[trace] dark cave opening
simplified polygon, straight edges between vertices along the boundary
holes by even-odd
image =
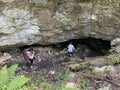
[[[67,48],[68,45],[71,41],[77,50],[77,52],[82,53],[80,54],[86,53],[86,56],[89,57],[99,56],[108,54],[111,47],[110,42],[110,41],[100,39],[90,38],[86,38],[82,39],[75,39],[60,43],[54,44],[53,47],[56,48],[60,50],[61,49]]]
[[[50,46],[57,50],[62,51],[60,50],[66,49],[67,49],[67,47],[68,45],[71,41],[74,46],[75,46],[76,50],[76,54],[77,54],[82,57],[85,53],[86,55],[86,57],[92,57],[99,56],[103,56],[109,53],[110,47],[111,49],[110,41],[100,39],[90,38],[86,38],[82,39],[75,39],[59,43],[48,45],[38,45],[34,44],[36,45],[31,45],[25,46],[18,48],[21,50],[25,49],[24,48],[36,47],[40,46],[38,47],[46,47]]]

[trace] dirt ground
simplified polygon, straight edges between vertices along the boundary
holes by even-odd
[[[67,65],[64,63],[68,63],[65,60],[68,56],[66,49],[66,48],[58,50],[58,49],[51,47],[33,47],[36,54],[36,59],[34,61],[34,66],[38,67],[36,71],[31,71],[31,69],[27,68],[25,64],[27,64],[26,63],[23,57],[22,50],[20,49],[16,49],[8,51],[8,52],[12,57],[12,59],[7,61],[7,65],[15,64],[15,63],[19,64],[18,68],[16,73],[19,74],[24,74],[28,76],[29,77],[36,76],[40,76],[44,77],[47,82],[53,83],[53,84],[57,82],[57,83],[61,83],[62,80],[55,80],[53,74],[52,76],[51,71],[54,71],[55,75],[59,73],[65,73],[68,69]],[[97,90],[98,88],[107,86],[111,88],[110,90],[119,90],[119,80],[117,79],[120,79],[118,76],[115,78],[109,75],[110,74],[107,74],[100,76],[97,77],[93,75],[90,82],[88,79],[86,86],[90,88],[87,90]],[[91,70],[85,69],[80,71],[74,72],[73,73],[74,77],[69,79],[70,80],[64,81],[63,79],[64,83],[65,83],[69,82],[73,84],[77,87],[81,84],[80,83],[84,81],[85,79],[85,74],[91,74],[90,71]],[[82,55],[82,50],[80,50],[78,49],[71,58],[76,57],[80,59],[82,61],[85,61],[86,59],[84,60],[83,60]],[[94,53],[92,51],[92,54],[88,54],[93,56],[89,56],[87,57],[87,60],[90,60],[97,59],[97,57],[105,58],[105,56],[95,56],[91,55]],[[119,71],[120,67],[119,65],[117,65],[115,66],[118,72],[117,75],[120,75]],[[91,81],[94,81],[94,83],[91,83]],[[84,88],[84,86],[82,90],[86,90]],[[115,81],[116,83],[113,82]],[[79,52],[77,51],[79,50]]]

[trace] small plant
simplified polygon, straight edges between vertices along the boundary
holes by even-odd
[[[53,88],[53,90],[62,90],[62,86],[60,86],[56,84],[55,84]]]
[[[15,18],[9,16],[7,17],[8,21],[9,21],[13,23],[15,23]]]
[[[79,88],[73,87],[64,86],[62,89],[63,90],[81,90]]]
[[[67,80],[69,77],[69,71],[64,72],[66,73],[59,73],[56,75],[54,77],[55,80]]]
[[[7,68],[7,66],[4,66],[0,71],[0,90],[17,90],[22,87],[25,83],[27,83],[29,79],[24,76],[25,75],[15,76],[15,72],[17,68],[18,65],[16,64],[14,65],[10,66],[12,67]]]
[[[39,77],[37,80],[37,84],[39,85],[44,81],[44,77]]]
[[[35,75],[37,76],[33,76],[31,79],[30,83],[32,84],[33,83],[37,85],[39,85],[44,81],[44,77],[39,75]]]
[[[16,31],[20,32],[21,31],[24,29],[20,28],[16,28]]]
[[[80,87],[85,90],[89,90],[87,86],[87,79],[82,79],[84,80],[80,83]]]
[[[50,84],[46,83],[44,83],[44,90],[50,90]]]
[[[102,87],[104,88],[100,88],[97,90],[109,90],[109,87]]]

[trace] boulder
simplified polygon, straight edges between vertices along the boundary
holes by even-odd
[[[11,55],[7,54],[3,56],[0,56],[0,64],[4,64],[5,62],[6,61],[11,59],[12,58]]]
[[[107,73],[109,73],[114,70],[116,69],[112,66],[103,66],[101,67],[96,67],[93,69],[93,73],[99,75]]]
[[[110,51],[114,52],[112,51],[119,53],[120,53],[120,38],[116,38],[111,41],[111,45],[112,47]]]

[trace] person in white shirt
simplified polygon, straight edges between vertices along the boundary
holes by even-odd
[[[67,53],[68,51],[69,56],[72,56],[73,52],[75,49],[74,45],[73,45],[71,41],[70,43],[67,48],[68,48]]]

